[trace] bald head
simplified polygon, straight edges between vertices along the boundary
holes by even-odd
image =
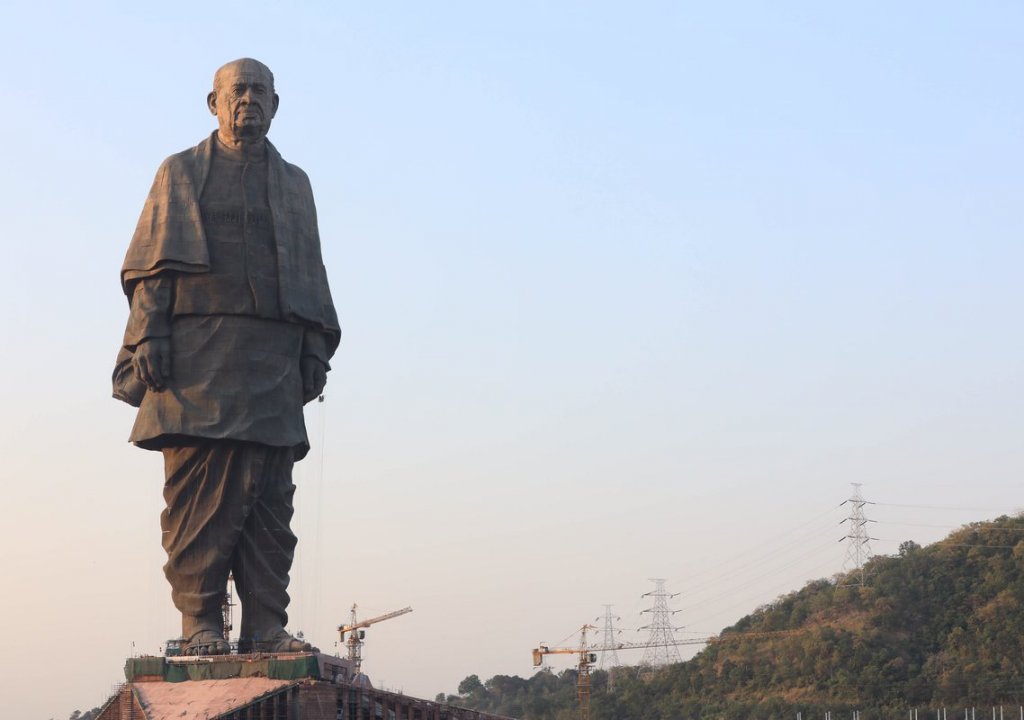
[[[269,130],[271,122],[278,108],[279,99],[274,90],[274,78],[269,68],[259,61],[249,58],[243,58],[228,63],[217,70],[214,77],[214,89],[208,96],[208,108],[218,119],[220,140],[233,147],[262,142]]]
[[[272,72],[268,66],[257,60],[250,58],[241,58],[225,64],[218,69],[214,75],[213,88],[215,93],[222,85],[225,75],[234,74],[241,74],[251,76],[261,76],[265,78],[269,84],[270,91],[273,92],[274,88],[274,77]]]

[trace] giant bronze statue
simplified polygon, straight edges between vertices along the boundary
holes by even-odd
[[[297,540],[289,527],[293,511],[292,465],[310,449],[301,408],[322,392],[340,332],[322,259],[315,208],[309,180],[301,169],[285,161],[266,137],[279,103],[271,71],[259,61],[241,58],[218,69],[207,102],[219,128],[196,146],[167,158],[157,172],[121,269],[121,282],[131,309],[114,373],[114,396],[139,408],[130,439],[139,447],[163,452],[166,508],[161,515],[166,576],[181,617],[187,654],[222,654],[229,650],[222,628],[221,606],[229,574],[233,575],[242,609],[239,651],[306,652],[311,646],[286,632],[289,573]]]

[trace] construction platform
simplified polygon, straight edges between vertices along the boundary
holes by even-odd
[[[317,653],[260,654],[189,657],[147,656],[127,659],[125,666],[125,682],[102,708],[98,720],[511,720],[506,718],[448,704],[419,699],[373,688],[364,675],[352,677],[352,664],[348,659]]]

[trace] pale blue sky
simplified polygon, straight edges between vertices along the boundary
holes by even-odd
[[[422,696],[453,690],[466,674],[530,673],[529,650],[542,640],[554,643],[614,602],[625,627],[638,627],[649,577],[667,577],[688,630],[712,633],[779,594],[842,568],[838,504],[856,481],[877,505],[876,552],[893,552],[901,539],[934,540],[959,523],[1017,510],[1024,467],[1021,310],[1024,299],[1022,92],[1024,9],[1019,3],[634,2],[264,3],[14,3],[0,11],[0,57],[4,65],[3,171],[5,349],[0,376],[0,451],[4,456],[3,615],[11,620],[0,663],[18,717],[57,717],[101,703],[131,650],[153,652],[178,629],[159,565],[160,457],[125,444],[134,413],[109,398],[109,372],[126,316],[116,274],[153,174],[163,157],[195,143],[215,127],[204,105],[214,69],[237,56],[256,56],[274,69],[282,102],[270,138],[313,179],[328,270],[345,333],[324,403],[308,415],[311,432],[327,438],[298,469],[300,554],[293,576],[293,624],[329,650],[352,601],[376,613],[412,604],[417,612],[371,630],[365,667],[375,681]],[[53,657],[71,668],[57,690],[37,672]]]

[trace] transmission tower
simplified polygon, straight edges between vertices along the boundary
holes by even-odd
[[[869,522],[874,522],[866,518],[864,512],[864,506],[871,503],[863,498],[860,483],[851,483],[853,489],[851,497],[844,501],[841,505],[850,504],[850,515],[840,523],[847,523],[848,534],[839,540],[848,540],[846,554],[842,571],[852,573],[855,580],[852,584],[861,586],[865,584],[864,564],[871,555],[870,540],[867,527]]]
[[[615,621],[621,620],[621,618],[612,614],[612,605],[604,604],[605,612],[602,618],[597,618],[597,620],[603,619],[603,638],[600,646],[612,648],[601,652],[599,664],[599,669],[605,669],[606,663],[610,669],[619,666],[620,664],[616,649],[617,641],[616,636],[618,633],[614,626]]]
[[[678,593],[669,594],[665,589],[665,579],[657,579],[653,578],[650,580],[656,584],[656,589],[652,592],[646,593],[641,597],[651,597],[655,600],[653,607],[640,612],[652,614],[651,624],[638,629],[650,629],[650,634],[647,647],[641,660],[641,665],[661,665],[682,662],[674,633],[676,629],[672,624],[672,615],[679,611],[669,609],[668,602],[671,598],[676,597]]]
[[[607,689],[609,693],[615,693],[615,673],[620,664],[616,649],[619,644],[616,637],[619,632],[614,628],[614,622],[622,619],[612,614],[612,605],[606,603],[603,618],[596,618],[597,621],[603,619],[603,638],[600,646],[607,649],[601,651],[600,656],[599,669],[605,669],[607,660]]]

